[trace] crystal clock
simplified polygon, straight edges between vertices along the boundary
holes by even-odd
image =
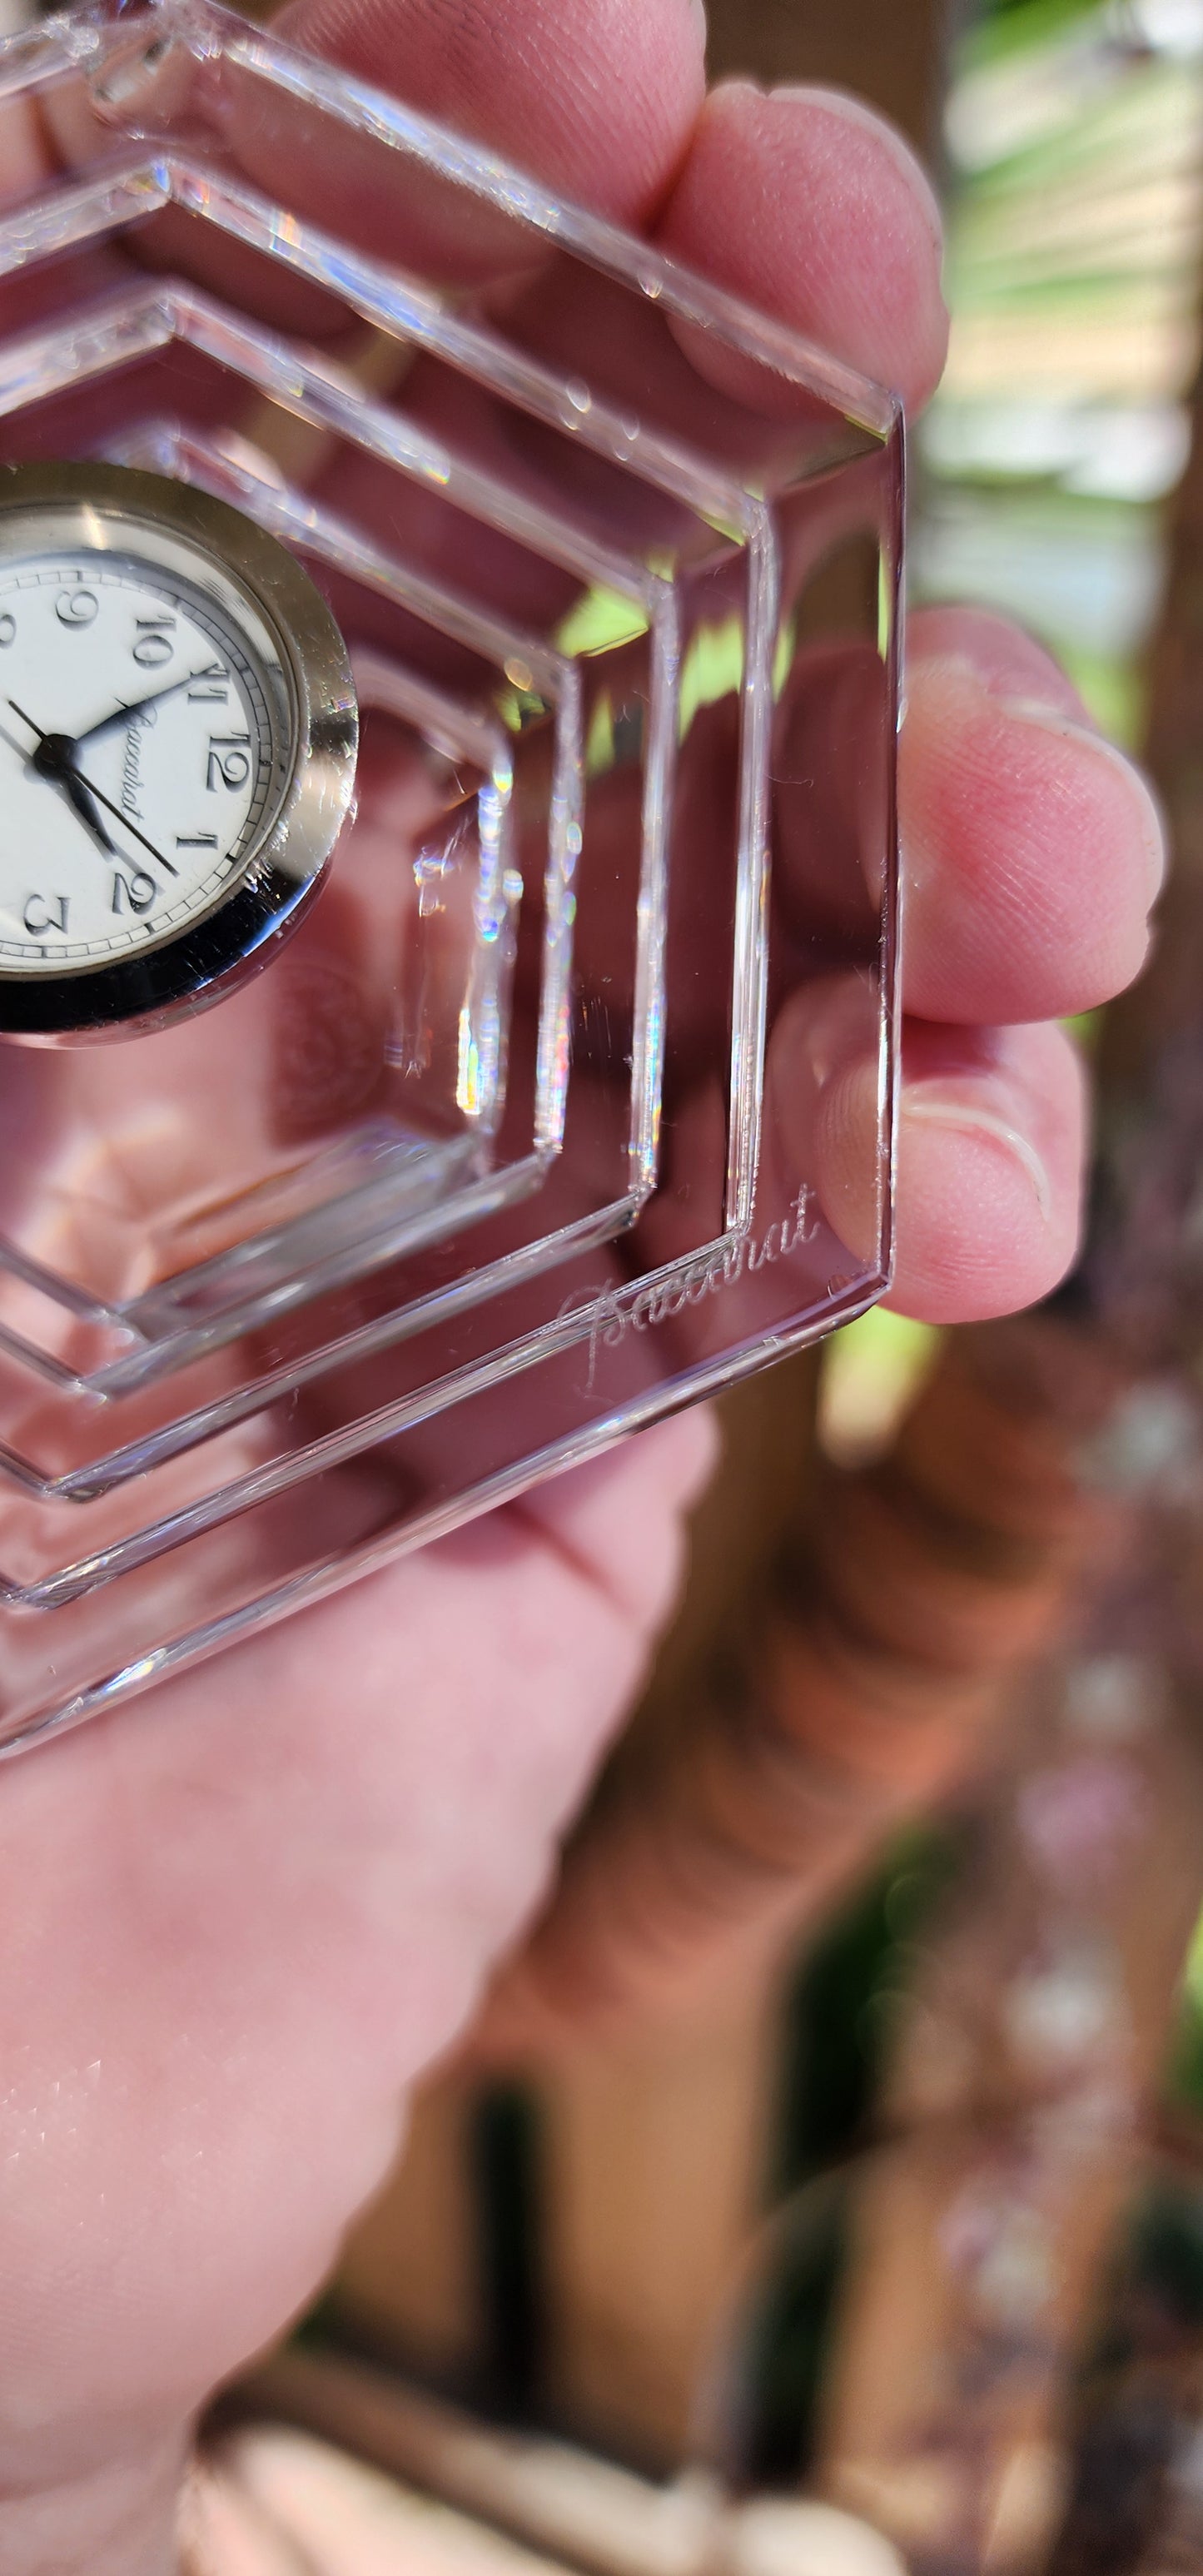
[[[896,774],[905,443],[897,398],[484,148],[213,0],[84,0],[0,43],[0,106],[43,147],[0,181],[0,1761],[121,1702],[861,1313],[890,1280],[898,1008]]]
[[[214,999],[297,920],[320,880],[352,798],[356,745],[355,695],[345,646],[330,611],[300,564],[272,537],[227,503],[157,475],[104,464],[41,463],[8,467],[0,478],[0,758],[7,828],[0,860],[0,1030],[33,1038],[104,1033]]]

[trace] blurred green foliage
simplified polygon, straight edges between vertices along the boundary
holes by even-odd
[[[1203,2113],[1203,1922],[1201,1918],[1187,1961],[1184,1975],[1176,2030],[1167,2070],[1167,2091],[1171,2102]]]
[[[976,24],[964,40],[963,52],[974,60],[996,58],[1010,50],[1038,46],[1054,39],[1076,20],[1099,14],[1099,0],[979,0]]]

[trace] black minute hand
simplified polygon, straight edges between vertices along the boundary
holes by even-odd
[[[65,777],[80,787],[118,820],[129,834],[171,875],[178,875],[178,870],[138,828],[127,814],[90,781],[84,778],[72,763],[64,773]],[[120,857],[124,855],[118,848],[113,855]]]
[[[52,773],[61,783],[74,810],[97,839],[105,853],[119,859],[123,854],[112,840],[96,808],[85,782],[70,767]]]
[[[216,676],[219,666],[211,665],[202,670],[185,675],[147,694],[137,701],[129,704],[122,702],[93,724],[83,729],[75,739],[77,745],[116,725],[136,720],[151,705],[205,678]]]

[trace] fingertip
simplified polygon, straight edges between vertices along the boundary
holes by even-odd
[[[931,186],[904,140],[860,102],[839,91],[806,86],[764,91],[743,79],[720,83],[707,98],[659,230],[664,246],[798,329],[831,356],[898,392],[912,409],[927,401],[942,372],[949,320],[940,284],[942,230]]]
[[[938,1324],[974,1321],[1015,1311],[1049,1294],[1073,1262],[1079,1237],[1086,1128],[1086,1093],[1081,1059],[1061,1030],[1051,1026],[990,1033],[911,1031],[913,1061],[900,1098],[896,1176],[896,1255],[889,1304],[915,1319]],[[876,1067],[863,1059],[840,1067],[825,1090],[816,1134],[819,1192],[829,1217],[850,1249],[871,1257],[877,1219],[871,1147],[877,1104]]]
[[[921,658],[911,667],[900,747],[900,822],[907,905],[906,1003],[910,1013],[949,1023],[1037,1021],[1096,1008],[1134,980],[1148,956],[1151,911],[1165,875],[1165,833],[1155,800],[1139,769],[1081,717],[1064,689],[1019,659],[957,652]]]
[[[1163,889],[1168,865],[1168,841],[1165,820],[1157,795],[1147,775],[1119,746],[1095,728],[1029,697],[1012,697],[1000,701],[1012,717],[1059,740],[1076,760],[1084,761],[1088,795],[1105,802],[1120,855],[1127,860],[1131,891],[1142,908],[1143,918],[1131,924],[1137,955],[1137,972],[1147,947],[1147,913]]]
[[[1080,1237],[1087,1120],[1086,1080],[1078,1051],[1060,1029],[1044,1026],[999,1033],[993,1061],[962,1070],[925,1067],[918,1078],[904,1083],[899,1117],[897,1262],[891,1300],[898,1310],[931,1323],[976,1321],[1017,1311],[1049,1295],[1073,1264]]]
[[[904,134],[859,96],[836,85],[812,83],[782,83],[771,94],[780,100],[797,102],[801,108],[831,116],[858,130],[867,151],[891,160],[910,210],[910,200],[926,225],[931,253],[936,263],[942,263],[944,242],[943,216],[935,188],[925,167]]]
[[[465,7],[462,0],[291,0],[275,23],[291,40],[402,96],[411,104],[491,147],[572,198],[618,222],[641,225],[662,201],[682,161],[705,94],[705,13],[697,0],[490,0],[489,8]]]
[[[935,603],[910,611],[907,622],[907,665],[912,674],[928,661],[955,660],[972,668],[984,689],[1001,696],[1027,696],[1090,727],[1093,721],[1080,693],[1051,650],[1036,634],[1001,612],[974,604]]]

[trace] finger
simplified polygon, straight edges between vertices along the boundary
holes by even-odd
[[[1079,698],[1042,648],[1000,619],[971,610],[922,613],[911,622],[906,716],[900,750],[900,812],[907,909],[906,1008],[933,1021],[1007,1023],[1070,1014],[1100,1005],[1134,978],[1147,955],[1150,910],[1164,874],[1164,838],[1152,794],[1134,767],[1091,728]]]
[[[943,369],[948,318],[940,290],[941,226],[935,200],[918,163],[900,137],[859,102],[833,91],[795,86],[766,94],[745,80],[722,84],[707,100],[656,236],[663,246],[792,325],[826,352],[897,391],[911,408],[927,401]]]
[[[293,0],[276,22],[279,32],[403,98],[610,218],[640,226],[660,203],[683,157],[705,93],[705,20],[699,0],[488,0],[314,0]],[[478,274],[481,249],[497,234],[484,203],[475,201],[459,214],[458,246],[470,270]],[[505,227],[498,242],[512,251],[512,236]]]
[[[0,327],[6,334],[45,325],[50,310],[100,294],[117,282],[123,270],[123,261],[105,246],[89,248],[47,265],[43,260],[18,265],[0,280]],[[52,113],[44,97],[13,95],[0,103],[0,208],[10,207],[46,188],[56,168]]]
[[[44,184],[51,174],[52,162],[33,101],[14,95],[0,104],[0,204],[13,203]]]
[[[684,1516],[710,1482],[717,1463],[719,1434],[709,1407],[697,1407],[639,1435],[635,1461],[626,1445],[529,1491],[512,1509],[521,1522],[532,1524],[549,1545],[576,1564],[604,1570],[605,1590],[646,1635],[653,1632],[681,1579],[686,1555]],[[653,1515],[633,1516],[631,1508],[632,1463],[644,1498],[654,1497],[660,1507]]]
[[[290,0],[273,31],[443,122],[605,215],[640,227],[660,204],[684,155],[705,91],[705,21],[701,0],[501,0],[484,8],[477,0]],[[219,118],[225,150],[255,186],[363,247],[428,275],[464,284],[532,263],[532,236],[487,197],[440,178],[423,160],[273,89],[249,66],[229,60],[216,107],[205,68],[194,69],[195,101],[180,89],[179,66],[165,65],[149,74],[138,109],[186,131],[191,113]],[[217,286],[233,277],[248,308],[320,337],[338,328],[338,306],[254,251],[226,243],[218,260],[206,232],[169,208],[138,243],[139,255]],[[54,148],[73,166],[91,162],[110,140],[85,95],[55,103]]]
[[[1054,1026],[956,1032],[912,1021],[905,1032],[898,1147],[896,1261],[890,1303],[898,1310],[930,1322],[969,1321],[1013,1311],[1050,1293],[1073,1261],[1079,1234],[1085,1122],[1085,1091],[1081,1062],[1069,1039]],[[873,1152],[878,1106],[878,1066],[858,1035],[854,1050],[841,1057],[839,1031],[824,1031],[813,1009],[798,1018],[791,1036],[803,1059],[794,1078],[803,1082],[822,1058],[825,1075],[814,1130],[815,1177],[823,1207],[843,1242],[870,1257],[877,1225]],[[774,1081],[789,1084],[788,1025],[777,1030]]]

